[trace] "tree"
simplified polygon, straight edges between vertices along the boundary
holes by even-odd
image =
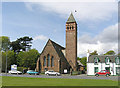
[[[77,57],[77,60],[81,60],[81,58],[79,57]]]
[[[95,50],[94,52],[90,53],[90,55],[98,55],[97,51]]]
[[[7,57],[7,69],[10,70],[12,64],[16,64],[16,61],[14,57],[14,51],[9,51],[11,50],[5,52],[1,52],[2,54],[2,71],[5,72],[6,66],[6,55]]]
[[[82,57],[80,61],[85,67],[85,71],[87,68],[87,57]]]
[[[115,55],[115,52],[112,50],[109,51],[103,55]]]
[[[6,66],[6,52],[1,52],[2,54],[2,72],[5,72]]]
[[[11,50],[12,50],[17,53],[19,53],[21,51],[22,47],[19,40],[17,40],[10,43]]]
[[[27,36],[17,39],[20,41],[22,48],[23,51],[29,50],[31,46],[30,44],[33,42],[31,42],[33,39]]]
[[[35,49],[32,49],[26,52],[22,51],[18,54],[17,59],[17,63],[19,67],[26,67],[31,69],[35,69],[36,63],[37,60],[39,56],[39,52]]]
[[[33,42],[31,42],[33,39],[26,36],[24,37],[22,37],[18,39],[17,40],[10,43],[11,50],[15,50],[13,51],[17,53],[17,54],[21,51],[25,51],[30,49],[31,45],[29,45]]]
[[[117,54],[120,56],[120,53]]]
[[[0,39],[0,50],[3,51],[7,51],[9,49],[10,41],[9,37],[5,36],[1,36]]]

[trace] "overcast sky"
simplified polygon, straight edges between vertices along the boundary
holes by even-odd
[[[27,2],[24,1],[26,0],[21,0],[24,2],[14,2],[16,0],[12,0],[13,2],[9,2],[6,0],[7,1],[2,3],[2,28],[3,26],[2,35],[10,37],[10,40],[13,41],[20,37],[27,36],[31,37],[34,39],[32,48],[36,48],[40,53],[42,51],[45,45],[49,38],[59,44],[65,47],[65,24],[71,12],[72,12],[77,22],[78,26],[78,56],[86,56],[87,50],[89,49],[91,53],[95,50],[97,50],[99,54],[102,54],[110,50],[114,50],[117,54],[118,46],[118,5],[117,0],[103,0],[100,2],[97,0],[89,0],[89,3],[88,0],[79,0],[81,1],[73,0],[75,1],[71,0],[68,2],[68,0],[59,2],[59,1],[55,2],[54,0],[51,2],[46,1],[38,2],[40,0],[27,0]],[[78,12],[73,12],[76,10]]]

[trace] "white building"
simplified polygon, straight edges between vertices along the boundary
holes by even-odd
[[[102,70],[109,70],[111,73],[111,75],[118,75],[120,72],[120,57],[116,55],[90,55],[88,51],[87,56],[87,75],[95,75],[96,72],[100,72]]]

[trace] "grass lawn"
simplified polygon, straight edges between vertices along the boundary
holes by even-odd
[[[95,80],[91,79],[62,79],[58,78],[60,79],[56,78],[36,78],[22,77],[11,77],[3,76],[2,78],[3,80],[2,85],[5,86],[117,86],[118,84],[118,82],[117,81],[107,80],[97,80],[93,79]]]

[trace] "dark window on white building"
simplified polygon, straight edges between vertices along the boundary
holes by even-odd
[[[94,64],[97,65],[99,60],[98,56],[97,58],[96,56],[94,59]]]
[[[120,64],[120,58],[118,57],[116,57],[116,64]]]
[[[110,63],[110,58],[108,57],[105,58],[105,62],[108,66]]]

